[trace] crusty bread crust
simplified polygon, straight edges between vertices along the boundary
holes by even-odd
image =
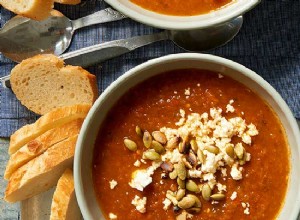
[[[55,0],[55,2],[62,4],[76,5],[77,4],[81,3],[81,0]]]
[[[9,155],[14,153],[30,141],[34,139],[49,130],[67,123],[73,120],[81,118],[81,119],[85,118],[91,106],[83,104],[84,105],[79,105],[63,107],[55,110],[44,115],[40,118],[34,123],[29,125],[24,126],[12,134],[10,138]]]
[[[22,1],[16,0],[0,0],[0,5],[1,5],[5,8],[17,14],[36,20],[43,20],[50,16],[50,13],[54,5],[54,0],[20,0]]]
[[[24,106],[26,106],[29,110],[42,115],[62,106],[68,106],[78,104],[88,104],[92,105],[98,97],[98,90],[95,75],[89,73],[89,72],[78,66],[64,66],[63,60],[53,55],[47,54],[49,55],[38,55],[23,61],[12,69],[10,80],[12,89],[16,96]]]
[[[74,182],[72,170],[68,169],[67,169],[59,180],[55,191],[53,197],[51,207],[51,211],[50,220],[77,220],[82,219],[80,211],[77,203],[74,186]]]
[[[41,155],[37,157],[18,169],[17,171],[13,173],[8,183],[7,188],[5,194],[5,201],[13,203],[19,201],[24,200],[40,193],[46,191],[55,185],[65,170],[72,167],[76,143],[78,135],[75,135],[63,141],[58,143],[49,149]]]
[[[11,176],[16,170],[20,167],[24,165],[28,162],[41,154],[54,145],[74,135],[79,134],[81,126],[83,122],[83,119],[77,119],[59,127],[51,129],[35,139],[30,141],[16,152],[12,154],[8,162],[4,176],[7,181]]]

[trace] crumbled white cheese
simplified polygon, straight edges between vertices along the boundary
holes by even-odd
[[[195,170],[188,170],[188,176],[191,178],[201,178],[202,172],[202,171],[197,170],[193,169]]]
[[[219,192],[222,193],[224,190],[224,192],[228,190],[227,189],[226,185],[220,184],[222,183],[217,183],[217,187]]]
[[[143,191],[144,188],[149,185],[152,181],[151,173],[150,175],[147,171],[148,170],[135,170],[137,171],[133,172],[131,182],[129,184],[131,187],[136,189],[140,191]]]
[[[140,160],[143,164],[147,164],[147,162],[143,159]]]
[[[223,78],[224,76],[222,74],[218,74],[218,78]]]
[[[237,193],[238,192],[234,191],[231,196],[230,198],[231,200],[235,200],[237,197]]]
[[[193,215],[189,213],[187,213],[186,218],[188,219],[192,219],[193,217]]]
[[[190,96],[191,95],[190,88],[186,89],[185,88],[185,93],[183,93],[187,96]]]
[[[242,173],[240,168],[239,170],[237,164],[235,164],[231,167],[231,171],[230,173],[231,177],[235,180],[239,180],[242,179]]]
[[[109,213],[109,218],[112,219],[117,219],[117,215],[113,214],[114,213]]]
[[[226,177],[227,175],[227,169],[225,168],[221,168],[221,172],[223,177]]]
[[[226,113],[231,112],[232,114],[235,110],[234,108],[231,104],[227,104],[226,109]]]
[[[177,148],[172,151],[168,151],[163,155],[162,156],[162,161],[169,161],[174,164],[174,163],[178,163],[181,159],[183,156],[179,151]]]
[[[134,164],[134,166],[139,167],[141,166],[141,162],[138,160],[136,160]]]
[[[244,209],[244,214],[249,215],[250,213],[250,205],[251,204],[247,203],[242,202],[241,204]]]
[[[165,198],[164,202],[163,200],[164,207],[163,208],[164,210],[168,210],[170,206],[172,203],[168,198]]]
[[[132,200],[131,204],[135,206],[137,211],[139,211],[141,213],[145,213],[146,211],[146,206],[145,208],[147,201],[147,197],[140,198],[140,197],[136,195],[134,199]]]
[[[110,184],[110,188],[113,189],[116,187],[118,183],[116,182],[118,181],[112,180],[108,183]]]

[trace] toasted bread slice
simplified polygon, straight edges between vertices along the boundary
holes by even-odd
[[[49,130],[67,123],[73,120],[81,118],[85,118],[91,106],[83,104],[84,105],[79,105],[63,107],[55,110],[44,115],[40,118],[34,123],[29,125],[24,126],[11,135],[10,139],[9,154],[13,154],[14,153],[30,141],[34,139]]]
[[[74,182],[72,170],[68,169],[67,169],[59,180],[55,191],[53,197],[51,207],[51,211],[50,220],[78,220],[82,219],[79,207],[76,198],[74,186]]]
[[[40,193],[46,191],[55,185],[65,170],[72,167],[76,142],[78,135],[75,135],[63,141],[58,143],[49,149],[41,155],[37,157],[18,169],[17,171],[13,173],[9,181],[5,194],[5,201],[13,203],[19,201],[24,200]]]
[[[12,154],[8,162],[4,176],[5,179],[8,180],[12,174],[14,172],[20,167],[41,154],[54,145],[74,135],[79,134],[83,120],[84,119],[77,119],[66,124],[56,128],[51,129],[35,139],[30,141],[16,152]]]
[[[98,96],[98,92],[96,80],[96,77],[81,67],[77,66],[64,66],[63,60],[53,55],[38,55],[25,60],[13,68],[10,79],[12,89],[16,96],[24,106],[35,113],[43,115],[57,108],[64,106],[69,106],[79,104],[87,104],[92,105]]]
[[[20,15],[31,18],[35,20],[41,20],[45,19],[49,16],[52,9],[54,5],[54,0],[0,0],[0,5],[1,5],[5,8],[19,15]]]
[[[55,0],[55,2],[62,4],[76,5],[77,4],[81,3],[81,0]]]

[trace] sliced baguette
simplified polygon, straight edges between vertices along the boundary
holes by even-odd
[[[81,3],[81,0],[55,0],[56,3],[64,4],[75,5]]]
[[[78,220],[82,219],[79,207],[76,198],[74,186],[74,182],[72,170],[68,169],[67,169],[59,180],[55,191],[53,197],[51,207],[51,211],[50,220]]]
[[[79,134],[81,126],[83,122],[83,119],[77,119],[59,127],[51,129],[35,139],[30,141],[16,152],[12,154],[8,162],[4,176],[5,179],[8,180],[12,174],[14,172],[20,167],[41,154],[54,145],[74,135]]]
[[[30,141],[34,139],[49,130],[67,123],[73,120],[81,118],[85,118],[91,106],[89,105],[76,105],[74,106],[69,106],[60,108],[48,113],[44,115],[40,118],[34,123],[29,125],[24,126],[11,135],[10,139],[9,154],[13,154],[14,153]]]
[[[12,89],[16,96],[24,106],[26,106],[29,110],[42,115],[62,106],[67,106],[79,104],[87,104],[92,105],[98,96],[98,92],[96,80],[96,77],[81,67],[75,66],[64,66],[63,60],[53,55],[38,55],[25,60],[13,68],[10,79]]]
[[[55,185],[60,177],[67,168],[71,168],[73,163],[74,154],[76,142],[78,135],[75,135],[63,141],[58,143],[49,149],[41,155],[37,157],[18,169],[17,171],[13,173],[9,181],[5,194],[5,200],[12,203],[24,200],[40,193],[46,191]]]
[[[20,15],[31,18],[35,20],[41,20],[45,19],[49,16],[52,9],[54,5],[54,0],[0,0],[0,5],[1,5],[5,8],[19,15]]]

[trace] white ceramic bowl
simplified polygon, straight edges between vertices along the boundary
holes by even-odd
[[[290,155],[291,171],[287,194],[284,206],[279,214],[278,219],[283,220],[296,220],[300,207],[300,174],[299,170],[300,164],[300,134],[298,126],[291,112],[286,104],[279,94],[267,82],[254,72],[239,64],[229,60],[215,56],[202,54],[187,53],[181,54],[171,55],[151,60],[134,68],[123,75],[110,85],[102,94],[95,103],[89,113],[82,127],[76,147],[74,167],[75,183],[75,188],[78,202],[83,215],[86,220],[95,219],[95,220],[104,219],[99,208],[95,195],[92,177],[92,163],[94,144],[100,125],[105,118],[107,113],[110,109],[121,96],[132,87],[141,82],[153,76],[169,70],[188,68],[194,68],[205,69],[218,72],[222,74],[230,77],[244,84],[249,88],[254,91],[267,101],[279,117],[285,129],[290,149]]]
[[[134,4],[129,0],[104,0],[109,4],[117,10],[136,21],[155,27],[164,29],[173,30],[184,30],[199,29],[207,27],[211,27],[225,22],[233,19],[243,14],[251,9],[261,1],[259,0],[236,0],[232,3],[227,6],[213,12],[206,14],[199,15],[193,16],[175,16],[165,15],[153,12],[145,9]]]

